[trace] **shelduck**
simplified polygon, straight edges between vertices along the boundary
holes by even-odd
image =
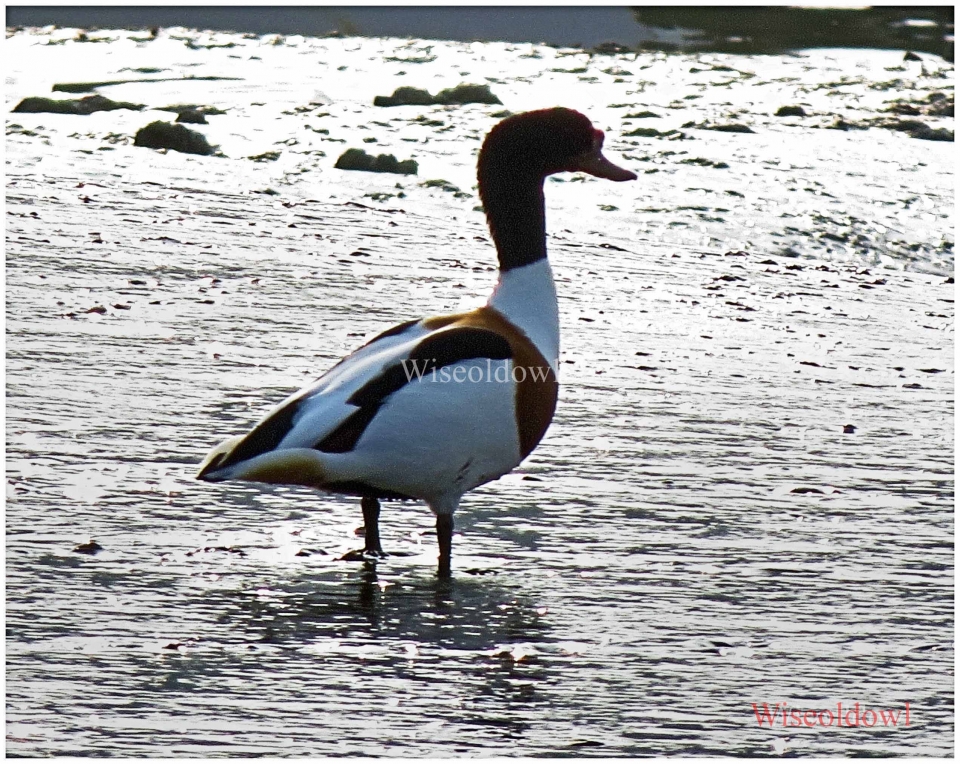
[[[521,113],[499,122],[486,137],[478,158],[479,191],[499,258],[500,278],[487,304],[470,312],[411,320],[384,331],[338,363],[316,381],[280,403],[247,433],[224,441],[209,453],[196,477],[211,482],[234,480],[307,486],[327,492],[360,496],[365,528],[364,556],[383,556],[378,526],[381,499],[423,499],[435,514],[439,551],[438,577],[450,577],[453,515],[463,494],[511,471],[537,446],[552,420],[558,393],[559,320],[555,284],[547,258],[543,185],[546,177],[559,172],[582,172],[615,181],[634,180],[637,175],[610,162],[601,152],[604,136],[584,115],[563,107]]]

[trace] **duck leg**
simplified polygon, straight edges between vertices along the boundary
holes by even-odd
[[[363,497],[361,501],[361,506],[364,520],[365,534],[364,553],[380,556],[385,556],[381,546],[378,521],[379,521],[380,507],[378,499],[374,497]]]
[[[437,514],[436,529],[439,548],[438,578],[451,578],[451,566],[452,536],[454,527],[453,514]]]
[[[385,557],[381,544],[378,524],[380,509],[380,505],[378,499],[374,497],[362,497],[361,505],[364,521],[364,549],[352,550],[344,554],[340,559],[346,561],[364,561],[371,557]]]

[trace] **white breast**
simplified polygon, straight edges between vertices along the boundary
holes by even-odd
[[[504,272],[487,304],[503,315],[529,338],[548,361],[557,374],[559,353],[559,319],[556,289],[551,268],[548,259],[544,258],[531,264]]]

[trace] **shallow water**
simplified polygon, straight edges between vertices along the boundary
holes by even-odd
[[[137,77],[124,69],[151,65],[170,75],[231,75],[242,81],[114,85],[104,95],[154,106],[191,102],[228,109],[200,127],[226,156],[199,157],[134,148],[132,133],[165,113],[7,114],[7,752],[13,755],[474,755],[950,755],[953,744],[953,307],[952,146],[886,130],[828,131],[838,114],[851,121],[878,115],[885,101],[951,91],[952,69],[934,59],[904,64],[894,52],[820,51],[785,57],[687,56],[592,57],[532,46],[351,39],[254,38],[173,31],[148,44],[125,32],[103,34],[112,42],[47,44],[71,31],[15,33],[7,107],[58,82]],[[616,185],[568,176],[547,186],[551,257],[560,283],[563,342],[561,405],[544,442],[519,471],[466,496],[459,511],[452,583],[436,582],[432,517],[421,505],[387,504],[381,526],[389,557],[374,572],[336,558],[360,543],[358,502],[297,489],[195,483],[192,476],[205,451],[391,322],[482,303],[496,275],[471,176],[479,142],[501,108],[517,111],[559,103],[582,109],[607,132],[610,154],[641,174],[640,183]],[[750,704],[765,702],[817,710],[856,703],[880,710],[912,706],[909,728],[760,728]],[[462,81],[487,81],[506,106],[373,108],[372,98],[405,83],[435,91]],[[336,156],[352,146],[418,159],[417,177],[335,171]],[[639,125],[679,129],[690,120],[748,123],[755,135],[682,128],[684,141],[624,136]],[[808,103],[808,119],[769,117],[778,105]],[[441,177],[472,197],[419,185]],[[91,538],[104,547],[96,556],[74,551]],[[690,158],[728,163],[727,168],[681,163]],[[245,158],[280,150],[273,163]],[[645,108],[661,118],[623,119]]]

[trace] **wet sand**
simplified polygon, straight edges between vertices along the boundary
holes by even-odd
[[[953,145],[887,129],[828,129],[890,119],[890,103],[930,104],[932,93],[952,97],[952,68],[932,56],[913,63],[890,51],[817,51],[791,56],[595,56],[528,45],[205,35],[174,29],[147,43],[141,33],[101,33],[108,43],[72,42],[73,30],[14,34],[7,108],[60,82],[197,75],[243,79],[118,85],[99,92],[149,108],[80,115],[7,114],[7,751],[14,755],[388,755],[401,756],[880,755],[949,756],[953,745],[953,233]],[[358,544],[358,502],[299,489],[201,485],[191,478],[205,451],[392,322],[480,304],[495,281],[494,260],[472,178],[478,143],[501,113],[561,103],[584,111],[606,132],[610,154],[641,175],[629,187],[569,175],[547,184],[549,245],[562,305],[561,404],[546,440],[518,472],[466,496],[459,515],[452,586],[437,584],[431,515],[418,504],[387,504],[381,521],[385,548],[398,552],[371,572],[337,558]],[[750,705],[766,701],[803,709],[912,706],[910,728],[759,728]],[[178,103],[222,108],[198,129],[223,155],[204,157],[133,147],[134,133]],[[405,84],[434,91],[464,82],[486,82],[504,105],[372,107],[373,98]],[[418,161],[417,177],[342,171],[332,166],[347,147]],[[801,104],[808,117],[773,117],[786,104]],[[919,117],[932,128],[953,127],[949,117]],[[704,129],[737,123],[752,134]]]

